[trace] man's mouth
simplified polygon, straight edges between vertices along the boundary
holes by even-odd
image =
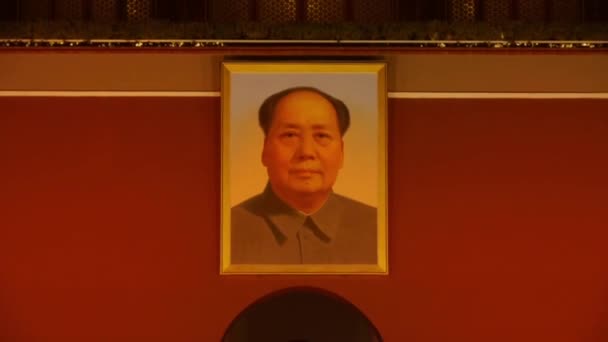
[[[316,169],[295,169],[290,171],[294,175],[303,177],[308,176],[312,176],[312,175],[320,173],[320,171]]]

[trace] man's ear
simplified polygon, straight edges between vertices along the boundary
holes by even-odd
[[[261,161],[263,165],[263,166],[267,167],[267,158],[266,145],[267,139],[265,136],[264,140],[263,147],[261,155]]]
[[[341,141],[341,154],[340,169],[343,168],[344,162],[344,142],[342,138]]]

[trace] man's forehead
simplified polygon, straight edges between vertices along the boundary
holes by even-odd
[[[330,129],[337,128],[336,125],[329,123],[304,123],[286,120],[284,120],[279,123],[279,128],[286,129],[301,129],[305,128],[320,129]]]
[[[279,100],[276,105],[272,116],[271,127],[284,129],[290,127],[294,128],[333,129],[339,130],[339,124],[338,115],[333,103],[320,93],[305,89],[303,90],[297,90],[288,94]]]
[[[277,107],[282,106],[293,105],[297,105],[303,103],[314,103],[318,105],[329,105],[333,110],[333,104],[324,96],[317,92],[310,90],[296,90],[286,95],[277,102]]]

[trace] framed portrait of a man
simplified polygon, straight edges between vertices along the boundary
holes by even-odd
[[[373,61],[284,62],[234,61],[222,63],[222,175],[220,269],[221,274],[388,274],[386,146],[387,142],[386,63]]]

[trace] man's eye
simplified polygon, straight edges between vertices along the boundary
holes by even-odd
[[[281,137],[286,138],[292,138],[297,137],[297,134],[294,132],[285,132],[281,134]]]
[[[318,133],[316,134],[317,138],[324,139],[330,139],[331,137],[331,135],[326,133]]]

